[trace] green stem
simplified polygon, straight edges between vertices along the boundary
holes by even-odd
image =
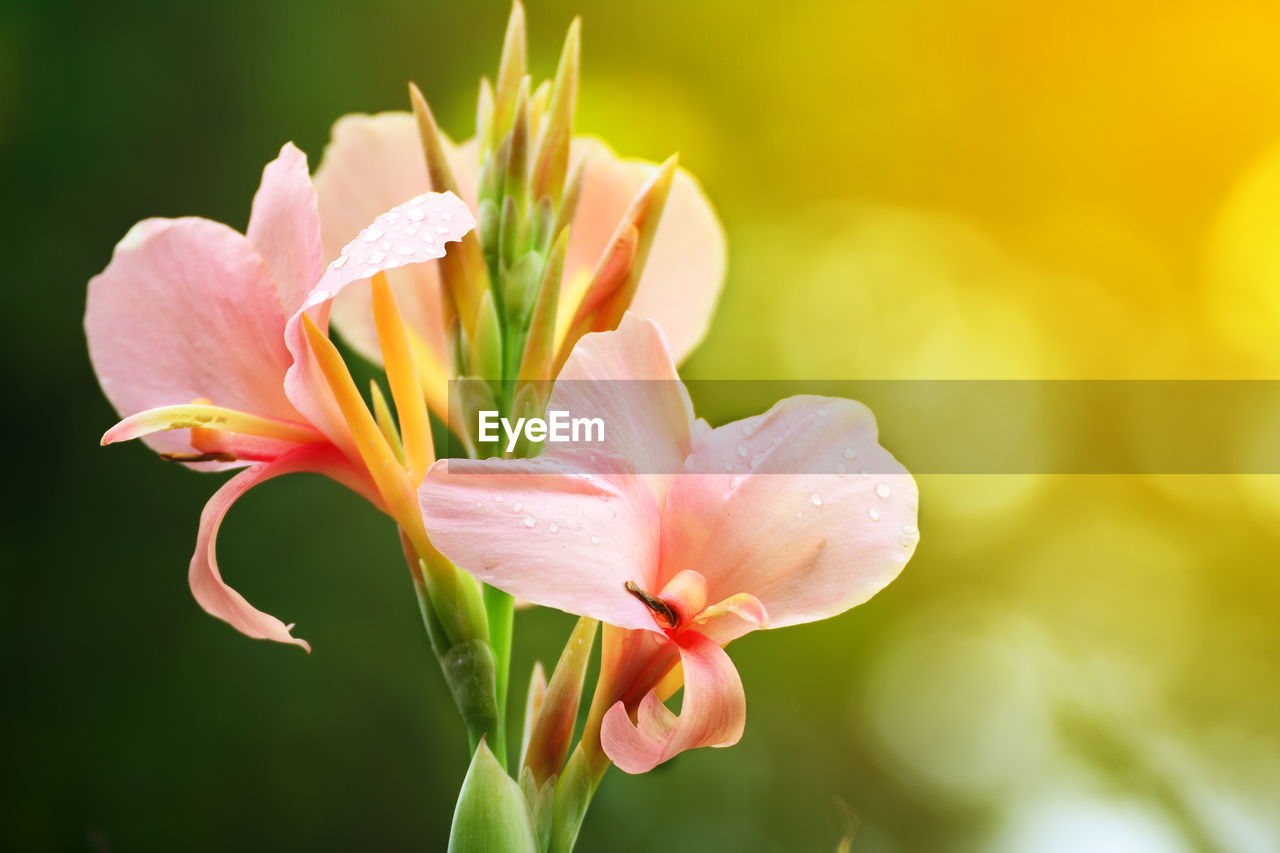
[[[506,736],[507,698],[514,618],[514,599],[510,594],[485,584],[483,588],[483,597],[490,630],[490,643],[494,657],[498,719],[496,740],[490,744],[499,763],[506,769]]]

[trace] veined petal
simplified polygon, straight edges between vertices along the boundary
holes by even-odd
[[[693,410],[689,396],[676,371],[661,329],[652,321],[628,314],[616,331],[584,335],[576,345],[554,386],[547,409],[568,411],[571,417],[601,418],[605,425],[604,441],[582,446],[604,450],[632,461],[636,471],[647,474],[671,474],[679,470],[690,449]]]
[[[254,198],[246,236],[271,271],[277,287],[284,315],[289,316],[297,310],[322,273],[320,222],[315,191],[312,187],[305,154],[289,142],[282,148],[279,157],[265,167],[260,187]]]
[[[284,393],[283,380],[291,360],[284,339],[286,317],[271,272],[246,238],[225,225],[196,217],[171,220],[153,219],[140,223],[118,244],[108,267],[90,282],[85,321],[90,357],[105,394],[123,418],[153,408],[204,398],[226,408],[293,422],[304,421]],[[173,433],[147,435],[145,442],[159,452],[190,452],[185,435]]]
[[[767,612],[771,628],[831,617],[871,597],[896,577],[914,551],[918,536],[916,525],[918,492],[907,471],[878,443],[874,418],[863,405],[847,400],[817,397],[792,397],[777,404],[765,414],[699,433],[685,468],[668,493],[663,522],[663,572],[672,576],[683,569],[697,569],[707,577],[710,602],[750,592]]]
[[[554,452],[530,460],[441,460],[432,467],[418,493],[432,543],[456,565],[488,583],[526,600],[625,627],[657,630],[649,610],[625,590],[628,580],[650,589],[657,568],[659,510],[656,499],[626,461],[602,453],[591,463],[581,451]]]
[[[417,124],[411,112],[390,112],[373,115],[348,115],[335,124],[314,180],[319,203],[325,260],[330,261],[377,215],[413,195],[441,189],[430,186]],[[388,271],[388,279],[409,325],[440,359],[448,360],[439,281],[435,264],[427,263]],[[342,336],[358,353],[378,364],[381,357],[374,326],[369,286],[360,282],[344,290],[334,301],[332,322]],[[474,140],[456,146],[445,140],[443,147],[463,200],[474,210],[477,165]]]
[[[197,601],[206,612],[227,622],[247,636],[298,645],[310,651],[306,642],[291,635],[292,626],[256,609],[222,579],[216,558],[216,540],[221,523],[233,503],[254,486],[280,475],[299,472],[313,472],[327,475],[369,498],[373,498],[369,487],[336,449],[326,444],[303,447],[274,461],[255,465],[242,471],[224,484],[211,498],[202,512],[196,548],[190,564],[189,583]]]
[[[727,269],[726,239],[721,224],[697,181],[686,171],[678,169],[631,308],[634,313],[656,320],[665,331],[677,364],[686,358],[703,338],[710,322]],[[573,224],[565,271],[566,281],[592,272],[636,194],[659,168],[657,163],[622,159],[598,139],[577,136],[573,141],[571,158],[585,163],[582,192]]]
[[[686,632],[677,638],[684,676],[684,691],[681,710],[678,716],[665,707],[654,691],[646,694],[636,711],[636,723],[632,722],[623,703],[618,701],[604,716],[601,729],[601,742],[606,755],[624,772],[635,774],[647,772],[685,750],[705,746],[731,746],[740,740],[745,724],[745,697],[740,677],[731,660],[717,643],[696,632]]]

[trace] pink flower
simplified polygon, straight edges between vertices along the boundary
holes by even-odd
[[[418,494],[434,544],[459,566],[523,599],[606,621],[601,674],[584,745],[598,732],[605,754],[626,772],[641,773],[692,747],[732,745],[744,731],[745,702],[741,680],[722,646],[752,630],[787,626],[834,616],[870,598],[899,574],[916,546],[917,490],[911,476],[879,445],[873,415],[862,405],[846,400],[807,396],[785,399],[765,413],[713,429],[695,416],[658,325],[629,315],[616,332],[588,335],[579,342],[555,385],[548,408],[605,420],[605,443],[558,449],[532,460],[441,461],[432,468]],[[684,699],[678,716],[662,704],[683,679]]]
[[[443,256],[445,242],[458,240],[475,225],[464,204],[453,195],[421,196],[378,217],[326,270],[322,265],[319,211],[303,153],[290,144],[264,170],[246,234],[202,218],[149,219],[137,224],[118,245],[107,268],[90,282],[85,322],[91,360],[105,394],[124,419],[103,436],[103,445],[138,437],[166,458],[200,470],[244,469],[218,489],[203,511],[188,580],[203,609],[250,636],[307,646],[281,620],[257,610],[222,580],[214,553],[219,526],[233,502],[253,486],[282,474],[304,471],[326,474],[394,515],[406,489],[404,469],[384,464],[393,457],[325,335],[330,300],[348,284],[390,269]]]

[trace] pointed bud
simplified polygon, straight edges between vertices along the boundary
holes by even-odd
[[[514,198],[518,209],[524,210],[528,199],[529,139],[530,133],[528,103],[529,77],[525,77],[521,83],[517,98],[509,146],[506,175],[504,181],[504,189],[507,196]]]
[[[543,80],[532,93],[529,100],[530,122],[531,134],[536,138],[541,131],[549,104],[551,92],[551,80]]]
[[[573,119],[576,101],[580,54],[580,19],[575,18],[568,31],[560,59],[547,110],[547,117],[541,132],[532,180],[533,196],[537,198],[546,195],[556,199],[560,196],[568,168]]]
[[[502,330],[490,291],[485,291],[482,297],[477,317],[476,331],[471,343],[468,361],[468,372],[487,380],[494,381],[501,379],[502,355]]]
[[[483,411],[496,411],[498,408],[489,382],[477,376],[464,376],[450,383],[449,412],[449,423],[454,434],[462,441],[467,456],[475,458],[489,453],[478,454],[475,431],[478,427],[478,412]],[[494,445],[479,445],[479,450],[486,451]]]
[[[544,701],[547,689],[547,680],[544,669],[540,661],[535,661],[531,674],[530,683],[527,695],[522,732],[522,744],[520,754],[520,762],[523,766],[528,749],[529,739],[533,729],[535,721]]]
[[[499,247],[500,252],[499,257],[503,266],[509,266],[514,260],[519,248],[519,240],[521,229],[521,218],[514,199],[510,196],[506,196],[503,201],[501,211]]]
[[[553,820],[556,776],[539,784],[528,767],[523,767],[519,774],[520,786],[528,805],[535,833],[540,850],[547,851]]]
[[[522,5],[518,1],[512,5],[504,41],[494,96],[494,121],[493,130],[495,138],[506,134],[511,127],[514,117],[518,90],[526,74],[527,58],[525,18]]]
[[[477,231],[473,229],[464,236],[460,243],[439,260],[438,268],[446,297],[469,335],[473,334],[480,296],[488,287],[488,272],[485,265]],[[427,103],[416,85],[409,83],[410,97],[425,157],[430,183],[433,191],[459,193],[458,186],[446,154],[442,135]]]
[[[501,212],[497,203],[489,198],[483,198],[479,203],[477,232],[479,232],[483,258],[489,270],[497,270],[499,249],[501,234]]]
[[[556,233],[571,224],[575,215],[581,194],[585,165],[585,158],[579,160],[571,173],[560,198],[554,228]]]
[[[620,223],[593,275],[591,283],[577,308],[557,357],[557,372],[578,339],[589,332],[615,329],[632,301],[663,212],[675,174],[677,157],[673,156],[663,163],[640,191]]]
[[[516,375],[519,379],[541,384],[550,380],[555,350],[556,327],[560,289],[570,230],[566,228],[561,231],[553,246],[544,267],[537,298],[529,325],[522,360]]]
[[[493,148],[495,132],[494,127],[494,97],[492,88],[487,78],[482,77],[478,96],[476,120],[476,139],[478,140],[479,156],[483,159]]]
[[[504,289],[504,306],[513,328],[520,330],[524,329],[538,292],[538,288],[544,265],[544,259],[539,253],[530,251],[521,255],[505,274]]]
[[[553,817],[548,850],[554,853],[566,853],[573,850],[585,815],[600,778],[600,774],[585,753],[583,747],[579,744],[557,780],[553,808]]]
[[[527,420],[545,417],[545,402],[542,398],[537,387],[531,384],[523,384],[517,391],[511,403],[511,415],[513,419],[520,418]],[[534,442],[529,440],[527,433],[521,431],[512,458],[530,458],[538,455],[542,449],[542,442]]]
[[[568,755],[571,737],[576,723],[586,668],[593,645],[598,621],[583,616],[575,626],[553,674],[531,736],[525,762],[539,784],[560,773]]]
[[[448,849],[449,853],[537,853],[540,848],[534,834],[532,821],[524,795],[516,781],[506,774],[484,741],[476,750],[463,784],[453,818]]]

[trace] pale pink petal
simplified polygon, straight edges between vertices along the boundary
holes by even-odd
[[[700,571],[709,581],[708,601],[716,602],[742,592],[755,596],[767,611],[770,628],[830,617],[868,599],[895,578],[913,552],[918,539],[917,520],[918,492],[911,476],[878,442],[874,416],[862,405],[848,400],[795,396],[779,403],[765,414],[720,427],[699,436],[685,469],[668,494],[663,523],[663,573],[667,578],[686,568]]]
[[[265,167],[260,187],[254,198],[246,236],[273,273],[285,316],[293,315],[322,274],[319,215],[315,193],[312,187],[305,154],[289,142],[281,150],[279,157]]]
[[[328,308],[334,297],[352,282],[367,281],[375,274],[415,265],[443,257],[447,243],[457,241],[474,227],[475,222],[465,204],[453,193],[419,195],[379,215],[346,246],[309,293],[296,314],[290,318],[285,334],[289,350],[295,359],[284,382],[288,397],[301,412],[333,441],[350,453],[351,449],[344,420],[313,359],[301,322],[302,312],[311,311],[321,326],[326,322]]]
[[[408,112],[388,112],[375,115],[347,115],[337,122],[314,179],[321,218],[325,261],[329,261],[377,215],[412,196],[435,189],[430,186],[415,118]],[[436,265],[430,263],[393,270],[387,276],[407,321],[439,356],[447,356]],[[332,320],[339,333],[357,352],[376,363],[381,363],[367,284],[359,283],[343,291],[333,304]],[[477,155],[474,141],[455,146],[446,140],[443,144],[462,197],[474,211],[476,192]]]
[[[690,430],[695,417],[688,393],[677,374],[661,329],[653,322],[628,313],[616,331],[589,334],[580,338],[556,381],[548,405],[548,411],[568,411],[571,417],[600,418],[604,424],[604,440],[582,446],[607,451],[632,461],[637,471],[647,474],[673,474],[679,471],[690,449]]]
[[[292,626],[256,609],[222,579],[216,558],[216,540],[221,523],[233,503],[254,486],[280,475],[299,472],[321,473],[347,485],[368,498],[373,497],[371,487],[353,471],[339,452],[329,445],[313,445],[300,448],[273,461],[254,465],[240,472],[224,484],[211,498],[202,511],[196,549],[189,567],[189,582],[195,598],[206,612],[227,622],[247,636],[295,644],[311,650],[306,642],[291,635]]]
[[[677,636],[684,676],[684,690],[680,714],[676,716],[650,691],[637,707],[637,723],[632,723],[622,702],[615,703],[603,717],[600,741],[607,756],[623,771],[634,774],[647,772],[685,750],[705,746],[731,746],[740,740],[745,726],[745,696],[740,678],[731,660],[718,644],[696,632],[688,631]]]
[[[696,179],[682,169],[677,171],[660,225],[631,309],[639,315],[657,320],[666,333],[676,362],[683,361],[705,336],[727,269],[726,238],[721,224]],[[592,271],[636,194],[658,167],[646,161],[621,159],[598,139],[579,136],[573,140],[571,157],[585,162],[582,191],[566,258],[565,281],[583,271]]]
[[[601,454],[591,463],[578,451],[549,453],[531,460],[443,460],[433,465],[418,493],[431,542],[455,564],[488,583],[534,603],[596,618],[623,627],[657,629],[650,611],[625,590],[628,580],[652,590],[658,552],[659,510],[655,498],[624,460]],[[589,464],[598,474],[583,474]]]
[[[91,360],[104,392],[122,418],[155,407],[184,404],[203,397],[219,406],[295,422],[302,419],[284,393],[283,380],[292,359],[283,341],[286,317],[269,270],[245,237],[224,225],[197,218],[147,220],[134,227],[117,246],[109,266],[89,283],[85,327]],[[160,452],[193,452],[184,431],[149,434],[144,441]]]

